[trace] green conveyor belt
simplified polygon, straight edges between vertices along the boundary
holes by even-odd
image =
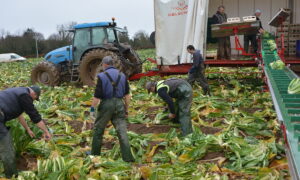
[[[272,62],[280,59],[278,55],[276,50],[271,51],[267,41],[273,38],[271,36],[270,38],[262,40],[262,55],[264,66],[264,70],[268,80],[268,85],[270,89],[274,105],[278,118],[285,126],[288,145],[286,150],[291,174],[294,179],[299,179],[300,175],[300,94],[292,95],[288,94],[287,90],[290,83],[292,79],[297,78],[297,75],[287,67],[282,70],[274,70],[268,65]]]

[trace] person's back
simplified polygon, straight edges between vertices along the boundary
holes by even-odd
[[[114,67],[110,67],[106,69],[105,72],[98,74],[99,79],[101,79],[102,87],[102,94],[100,98],[101,99],[110,99],[115,97],[116,98],[123,98],[125,94],[126,76],[121,72],[115,68]],[[114,88],[112,84],[112,80],[115,83],[117,83],[115,89],[115,95],[114,92]]]
[[[24,110],[20,102],[20,100],[21,96],[26,95],[30,96],[29,95],[29,89],[26,87],[14,87],[16,88],[11,88],[1,91],[0,92],[0,108],[3,112],[5,115],[5,119],[6,121],[14,119],[24,112]]]
[[[170,78],[170,79],[159,81],[157,84],[157,90],[158,90],[162,87],[168,87],[168,94],[172,97],[174,92],[177,88],[180,85],[184,83],[186,83],[188,82],[182,79],[174,78]]]

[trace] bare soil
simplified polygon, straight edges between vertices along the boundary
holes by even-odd
[[[17,169],[20,170],[24,171],[37,169],[37,157],[30,155],[26,153],[24,154],[20,157],[17,160]]]
[[[148,143],[150,147],[150,149],[151,149],[158,144],[162,142],[156,141],[152,141],[148,142]],[[156,149],[154,154],[156,154],[160,152],[161,150],[165,150],[165,146],[159,145],[161,146],[156,147],[158,148]]]
[[[217,162],[212,159],[215,159],[219,157],[225,157],[225,154],[222,152],[209,152],[200,160],[213,160],[210,162]]]
[[[204,134],[214,134],[219,132],[223,130],[221,128],[209,127],[203,126],[201,126],[199,127]]]
[[[157,114],[157,111],[161,109],[162,109],[163,112],[164,108],[163,106],[152,106],[154,107],[150,107],[145,111],[147,111],[146,118],[148,118],[152,120],[154,120]]]
[[[154,125],[148,124],[150,125],[144,124],[130,124],[129,122],[127,126],[128,130],[128,131],[132,131],[138,134],[147,134],[151,133],[156,134],[165,133],[169,132],[171,128],[175,128],[174,127],[167,125]]]
[[[68,123],[72,128],[74,131],[74,132],[78,134],[82,132],[83,122],[81,121],[68,121]],[[89,130],[93,128],[93,123],[89,123],[87,122],[86,126],[86,130]]]
[[[256,112],[256,111],[260,111],[264,109],[258,108],[241,108],[241,110],[246,112],[250,114],[252,114]]]

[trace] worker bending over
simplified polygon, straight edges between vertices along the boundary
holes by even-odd
[[[95,108],[100,102],[100,104],[97,108],[97,114],[94,127],[94,131],[92,145],[92,155],[100,155],[101,148],[104,131],[109,121],[111,121],[117,132],[118,139],[119,139],[121,149],[122,159],[127,162],[133,162],[134,160],[130,148],[130,146],[127,134],[127,130],[126,117],[128,113],[128,108],[131,96],[128,82],[125,75],[118,70],[113,66],[113,60],[111,56],[105,56],[102,61],[102,66],[105,71],[97,75],[98,79],[92,104],[90,111],[93,119],[95,115]]]
[[[168,105],[170,113],[169,116],[170,119],[174,119],[181,124],[182,135],[184,136],[189,134],[192,133],[191,112],[191,108],[193,93],[191,85],[186,81],[182,79],[172,78],[169,79],[156,82],[147,82],[146,84],[146,88],[148,91],[148,93],[153,92],[153,93],[157,93]],[[172,98],[176,99],[175,105]]]
[[[47,128],[40,115],[36,109],[33,103],[34,100],[38,100],[41,93],[40,87],[36,86],[30,87],[19,87],[11,88],[1,91],[0,92],[0,157],[3,163],[4,167],[4,173],[7,178],[11,178],[13,175],[17,175],[15,152],[11,135],[10,136],[9,130],[6,126],[5,123],[16,118],[17,118],[21,124],[32,138],[36,136],[31,130],[27,124],[22,114],[24,112],[29,115],[31,121],[37,125],[44,133],[43,137],[47,140],[51,140],[51,136]]]

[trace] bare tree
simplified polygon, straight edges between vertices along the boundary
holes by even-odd
[[[132,41],[131,42],[132,46],[135,48],[139,49],[152,48],[153,46],[150,40],[149,36],[145,31],[141,30],[135,33]]]
[[[76,22],[70,22],[68,23],[57,25],[57,29],[60,40],[65,41],[69,41],[69,43],[72,39],[72,33],[67,30],[73,29],[73,26],[77,24]]]

